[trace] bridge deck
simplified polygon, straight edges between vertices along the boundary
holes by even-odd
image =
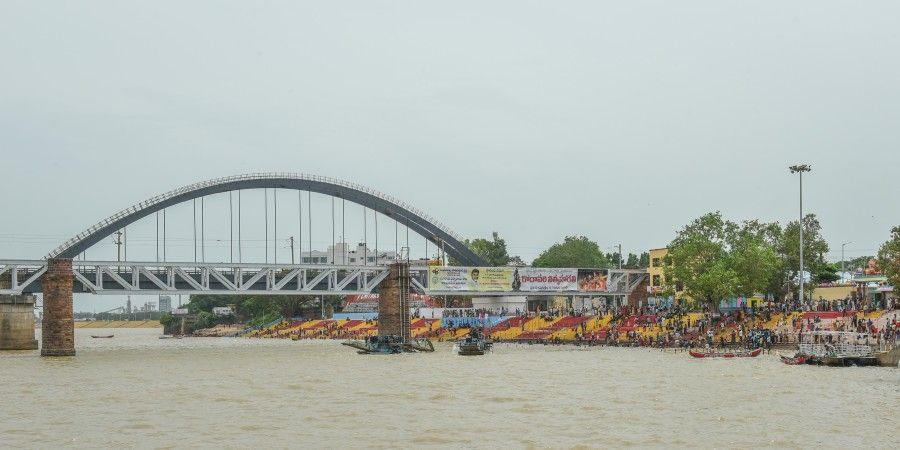
[[[74,292],[102,295],[213,294],[227,295],[250,294],[285,295],[341,295],[368,294],[376,291],[378,285],[388,274],[388,266],[304,265],[241,263],[80,261],[73,261]],[[646,275],[646,271],[639,269],[609,269],[609,286],[617,286],[613,291],[549,291],[531,292],[509,291],[441,291],[428,289],[428,267],[410,267],[412,291],[429,295],[452,296],[617,296],[630,294]],[[0,260],[0,294],[27,294],[40,293],[42,289],[40,280],[47,268],[46,260]]]

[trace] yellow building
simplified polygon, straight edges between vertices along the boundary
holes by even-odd
[[[649,265],[648,270],[650,290],[650,294],[652,295],[660,293],[664,288],[665,284],[664,263],[664,259],[668,252],[667,248],[649,249]]]
[[[648,268],[649,282],[649,293],[651,297],[656,297],[662,294],[665,290],[667,286],[667,282],[664,271],[665,259],[668,253],[668,248],[664,248],[649,249],[649,264]],[[685,295],[680,286],[675,286],[675,300],[680,301],[691,301],[691,299]]]

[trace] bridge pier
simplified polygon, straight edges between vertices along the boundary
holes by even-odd
[[[409,296],[410,292],[410,279],[409,264],[405,262],[400,262],[389,265],[389,275],[379,284],[379,300],[378,335],[382,336],[389,335],[400,336],[404,342],[408,342],[410,338]]]
[[[0,295],[0,350],[35,350],[39,347],[35,337],[34,316],[34,297],[30,295]]]
[[[73,284],[72,259],[55,258],[47,260],[47,270],[42,279],[43,301],[43,312],[41,356],[75,356],[74,339],[73,300]]]

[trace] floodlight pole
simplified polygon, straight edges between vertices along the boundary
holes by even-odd
[[[853,242],[846,242],[841,244],[841,251],[842,265],[841,269],[842,271],[841,278],[842,284],[843,284],[846,271],[845,268],[845,255],[844,251],[847,244],[851,244]]]
[[[811,166],[805,164],[801,165],[794,165],[789,167],[791,173],[799,173],[799,189],[800,211],[799,232],[800,242],[799,257],[800,261],[799,284],[799,298],[802,303],[804,296],[804,251],[803,230],[804,226],[803,205],[803,191],[802,176],[804,172],[811,172]]]

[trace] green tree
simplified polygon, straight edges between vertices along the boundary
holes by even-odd
[[[498,232],[492,232],[492,240],[478,238],[471,240],[466,239],[464,242],[474,253],[480,257],[490,266],[504,266],[510,263],[512,258],[508,253],[505,240],[500,237]],[[451,259],[451,265],[459,265],[457,261]]]
[[[878,252],[878,259],[879,265],[884,274],[887,278],[888,283],[895,287],[900,285],[900,226],[896,226],[891,229],[891,234],[890,239],[881,246]]]
[[[669,246],[669,251],[664,262],[664,271],[669,291],[673,291],[675,285],[680,285],[688,296],[703,303],[711,310],[716,311],[721,300],[735,295],[738,291],[739,280],[737,274],[730,266],[731,262],[728,252],[727,243],[728,237],[738,228],[735,224],[724,219],[719,212],[705,214],[683,228]]]
[[[597,243],[583,236],[569,236],[564,239],[564,242],[555,244],[540,254],[531,264],[535,267],[566,267],[601,268],[610,267],[610,262],[600,249]]]
[[[851,272],[858,270],[863,270],[867,267],[870,260],[874,259],[878,260],[881,258],[871,255],[865,256],[860,256],[852,258],[848,260],[844,264],[846,271]],[[840,261],[837,265],[840,266]]]
[[[648,268],[650,263],[650,259],[649,252],[642,252],[639,258],[638,267],[639,268]]]
[[[812,275],[822,271],[822,267],[826,262],[824,256],[829,251],[829,246],[821,234],[821,225],[814,214],[809,214],[803,218],[804,260],[804,269]],[[799,269],[800,226],[798,221],[791,221],[784,229],[777,250],[782,255],[783,263],[782,269],[785,275],[788,289],[792,292],[799,292],[798,280],[800,280]],[[811,295],[814,286],[813,280],[807,280],[804,290]]]
[[[768,293],[773,280],[777,278],[777,273],[781,268],[781,260],[772,243],[776,234],[768,234],[775,230],[768,226],[761,228],[759,223],[755,221],[743,222],[741,228],[735,228],[732,234],[728,237],[729,249],[729,266],[735,273],[737,277],[736,293],[745,297],[749,297],[757,293]]]
[[[840,270],[840,263],[835,263],[826,262],[818,267],[816,271],[812,273],[813,281],[816,283],[832,283],[837,281],[841,278],[838,273]]]

